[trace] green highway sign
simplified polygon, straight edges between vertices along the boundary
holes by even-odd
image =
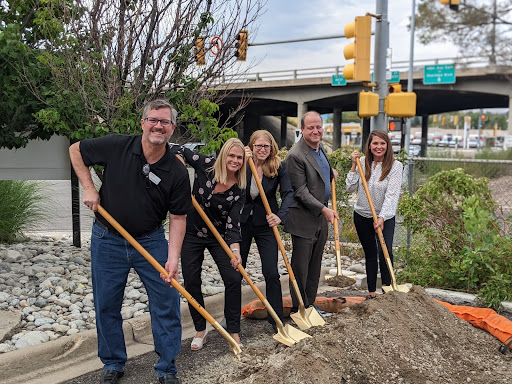
[[[424,85],[435,84],[453,84],[456,82],[455,69],[455,64],[445,64],[443,65],[429,65],[424,67],[424,74],[423,83]]]
[[[391,71],[391,78],[389,79],[389,83],[398,83],[400,79],[400,72],[398,71]]]
[[[347,83],[346,79],[341,75],[337,74],[339,75],[332,75],[332,80],[331,85],[334,86],[345,86]]]

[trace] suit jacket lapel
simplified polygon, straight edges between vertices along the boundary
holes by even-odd
[[[322,177],[322,173],[319,165],[316,159],[313,154],[311,149],[302,138],[303,144],[303,152],[307,161],[310,163],[317,172],[320,177],[321,179]]]

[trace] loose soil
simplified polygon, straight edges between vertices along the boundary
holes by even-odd
[[[349,307],[325,319],[326,325],[305,330],[313,337],[300,341],[290,348],[273,340],[271,326],[264,320],[243,319],[241,336],[244,344],[243,353],[236,357],[228,351],[228,345],[217,332],[210,332],[208,342],[201,351],[190,352],[190,340],[184,341],[181,353],[177,361],[179,376],[183,384],[229,383],[280,384],[292,383],[357,384],[419,384],[474,383],[485,384],[512,382],[512,356],[498,353],[500,342],[485,331],[476,328],[458,318],[441,305],[437,303],[420,287],[413,287],[409,293],[391,292]],[[151,370],[150,363],[157,361],[154,353],[135,361],[129,360],[125,376],[120,384],[140,383],[134,372]],[[76,384],[89,382],[79,378],[71,381]],[[100,377],[97,371],[94,383]]]
[[[326,280],[326,283],[330,286],[343,288],[345,287],[349,287],[355,284],[355,279],[345,276],[341,275],[337,275]]]

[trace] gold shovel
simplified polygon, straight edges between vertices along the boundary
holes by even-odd
[[[294,328],[288,324],[284,326],[282,322],[265,297],[250,278],[241,264],[238,264],[237,268],[249,284],[259,299],[263,304],[276,323],[278,333],[273,336],[274,339],[288,346],[290,346],[303,339],[311,337],[311,336],[301,331]],[[229,257],[232,259],[236,259],[232,251],[217,230],[197,201],[193,195],[192,197],[192,201],[195,208],[216,238]]]
[[[341,259],[341,255],[339,237],[338,218],[335,217],[333,227],[334,225],[334,235],[336,254],[337,268],[337,272],[336,276],[326,275],[325,280],[335,277],[343,276],[342,272]],[[332,179],[331,184],[331,193],[333,210],[337,213],[336,191],[335,190],[335,181],[336,180]]]
[[[179,293],[213,326],[229,343],[234,354],[236,355],[241,353],[241,349],[239,345],[219,323],[191,296],[180,283],[173,278],[171,280],[171,285],[178,290]],[[144,248],[119,224],[102,206],[98,204],[98,211],[122,236],[144,257],[151,263],[156,270],[168,278],[169,273],[158,263],[148,251]]]
[[[276,226],[272,227],[274,234],[282,255],[289,275],[289,279],[293,287],[299,303],[299,312],[290,314],[290,316],[294,322],[298,325],[301,330],[304,330],[314,326],[324,326],[325,321],[314,307],[310,307],[306,309],[296,280],[293,271],[286,255],[286,251],[283,244],[280,234]],[[272,213],[272,212],[260,181],[252,158],[249,157],[248,162],[255,179],[262,200],[268,216]]]
[[[409,292],[409,288],[405,285],[397,285],[396,280],[390,258],[383,236],[380,226],[377,231],[381,246],[391,278],[392,282],[391,286],[382,286],[383,291],[386,292],[394,291]],[[356,158],[356,163],[365,192],[371,209],[374,222],[377,223],[378,219],[373,203],[367,183],[361,164],[359,158]]]

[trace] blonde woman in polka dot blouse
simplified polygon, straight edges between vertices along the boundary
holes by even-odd
[[[378,218],[378,223],[374,223],[371,209],[356,167],[356,158],[361,157],[358,150],[352,151],[352,167],[346,178],[346,185],[349,192],[357,191],[357,200],[354,207],[354,222],[356,230],[365,254],[367,275],[368,290],[369,292],[367,298],[374,298],[376,294],[377,271],[380,269],[382,285],[391,285],[391,277],[376,233],[377,227],[381,228],[391,261],[393,261],[392,247],[395,225],[395,219],[402,182],[403,164],[394,159],[391,143],[386,130],[376,130],[371,132],[365,146],[365,156],[360,159],[368,186]]]
[[[193,209],[188,213],[186,234],[183,243],[181,255],[181,263],[185,289],[189,292],[200,305],[204,307],[204,301],[201,289],[202,282],[201,275],[205,249],[208,249],[218,268],[225,286],[224,314],[227,325],[227,330],[239,344],[241,301],[241,275],[235,267],[241,263],[240,252],[241,233],[240,226],[240,216],[245,200],[246,174],[246,160],[244,144],[238,139],[233,138],[226,141],[222,147],[217,158],[202,155],[180,146],[173,146],[170,151],[183,157],[186,163],[195,169],[195,173],[192,194],[231,249],[238,260],[232,262],[200,215]],[[207,337],[206,320],[189,304],[190,311],[197,334],[193,339],[191,345],[192,350],[202,349]]]

